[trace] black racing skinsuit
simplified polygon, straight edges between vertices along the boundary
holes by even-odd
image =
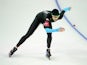
[[[51,11],[43,11],[39,13],[36,15],[36,16],[29,29],[25,35],[21,37],[21,38],[16,46],[18,47],[29,37],[30,37],[39,25],[41,22],[43,25],[46,20],[47,17],[49,20],[49,25],[51,26],[44,26],[44,28],[51,28],[52,30],[52,24],[51,23],[53,22],[51,14]],[[51,44],[52,37],[52,33],[47,33],[47,48],[50,48]],[[61,19],[63,16],[65,12],[64,10],[62,11],[61,11],[59,19]]]

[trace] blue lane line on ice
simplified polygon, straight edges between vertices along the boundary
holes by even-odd
[[[82,36],[86,41],[87,39],[87,37],[82,34],[78,29],[76,29],[66,16],[64,14],[64,17],[68,24],[77,32],[78,32],[78,34]],[[58,1],[59,0],[55,0],[55,2],[57,6],[60,11],[62,10],[60,5]]]

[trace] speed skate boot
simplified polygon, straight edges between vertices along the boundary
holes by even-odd
[[[17,47],[12,47],[14,48],[10,51],[9,56],[10,58],[14,53],[15,52],[17,51]]]
[[[49,48],[48,50],[47,48],[46,53],[46,57],[50,60],[51,53]]]

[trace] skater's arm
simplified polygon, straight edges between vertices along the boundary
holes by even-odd
[[[61,27],[60,28],[54,29],[49,28],[45,28],[46,32],[48,33],[57,32],[61,32],[65,31],[65,29]]]
[[[59,20],[60,19],[62,19],[64,15],[65,12],[70,11],[71,7],[66,7],[68,8],[64,8],[60,14]]]
[[[63,10],[60,14],[58,19],[62,19],[64,15],[65,11]]]
[[[67,7],[63,9],[65,12],[70,11],[71,7]]]
[[[45,29],[47,33],[57,32],[61,29],[60,28],[54,29],[49,28],[45,28]]]

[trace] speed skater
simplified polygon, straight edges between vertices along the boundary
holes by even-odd
[[[23,43],[26,39],[30,37],[37,28],[39,25],[40,24],[42,24],[47,34],[47,44],[46,55],[50,57],[51,55],[50,49],[52,40],[52,33],[55,32],[62,32],[66,30],[62,27],[54,29],[52,29],[52,23],[57,21],[58,20],[62,19],[64,15],[64,13],[70,10],[71,8],[72,7],[68,7],[66,8],[65,8],[59,13],[58,9],[54,9],[51,11],[46,10],[46,11],[39,12],[36,16],[34,20],[30,26],[26,34],[22,36],[18,43],[17,42],[16,46],[12,47],[14,48],[9,52],[9,57],[11,57],[14,53],[14,52],[18,50],[18,48],[22,43],[23,45]]]

